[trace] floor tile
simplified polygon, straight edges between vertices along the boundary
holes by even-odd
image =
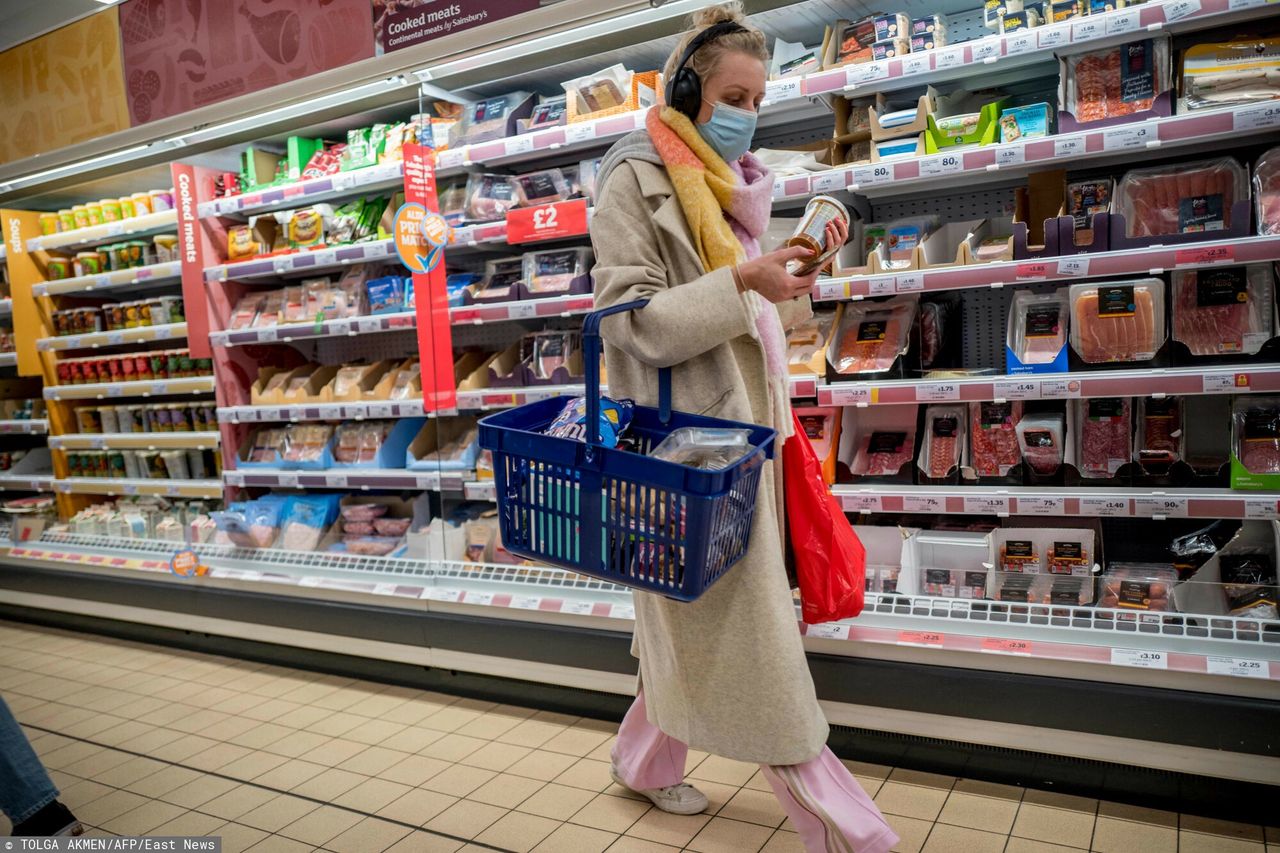
[[[127,791],[116,790],[101,797],[96,798],[76,811],[76,817],[85,824],[100,827],[104,826],[106,822],[150,802],[148,799]]]
[[[604,791],[613,784],[609,763],[584,758],[579,760],[553,780],[557,783],[590,790],[598,793]]]
[[[90,780],[80,780],[69,785],[61,786],[59,800],[71,810],[76,813],[85,806],[94,801],[113,792],[115,788]]]
[[[578,788],[552,783],[546,785],[523,801],[515,808],[519,811],[561,821],[565,821],[578,812],[597,796],[593,792]],[[509,777],[515,779],[522,779],[522,777]]]
[[[446,735],[446,733],[418,726],[410,726],[402,731],[389,737],[378,745],[410,754],[417,754]]]
[[[325,743],[300,757],[308,762],[323,764],[328,767],[335,767],[367,749],[368,745],[335,737],[327,739]]]
[[[751,853],[761,849],[772,834],[772,829],[760,825],[719,817],[713,817],[688,844],[686,849],[700,853]]]
[[[930,821],[890,814],[884,814],[885,819],[901,840],[893,849],[894,853],[920,853],[927,838],[934,824]]]
[[[506,772],[544,781],[551,781],[574,765],[578,761],[573,756],[540,750],[535,750],[531,753],[507,768]]]
[[[774,832],[761,850],[761,853],[808,853],[805,848],[797,833],[780,830]]]
[[[1006,835],[939,823],[934,826],[925,843],[922,853],[1002,853],[1007,840]]]
[[[277,834],[317,846],[322,846],[361,821],[361,816],[348,810],[322,805],[302,817],[279,830]]]
[[[291,790],[329,769],[323,765],[301,760],[285,760],[284,762],[252,779],[255,784],[280,790]]]
[[[466,795],[468,799],[507,809],[513,809],[539,791],[545,783],[535,780],[510,774],[499,774]]]
[[[269,752],[287,757],[296,759],[321,746],[331,739],[330,737],[316,732],[300,731],[293,731],[263,747]]]
[[[1178,832],[1177,853],[1264,853],[1265,849],[1263,842],[1220,835],[1212,835],[1194,832],[1183,831]]]
[[[227,742],[255,750],[267,749],[294,731],[287,727],[267,722],[250,720],[253,724],[251,728],[228,738]]]
[[[1183,831],[1260,842],[1264,842],[1264,832],[1262,826],[1207,818],[1195,815],[1183,814],[1180,819],[1179,828]]]
[[[1096,820],[1090,848],[1099,853],[1177,853],[1179,847],[1177,830],[1171,827],[1099,816]]]
[[[333,804],[372,814],[413,790],[408,786],[382,779],[369,779],[360,783],[333,800]]]
[[[457,798],[436,792],[419,789],[414,789],[378,810],[377,815],[413,825],[421,826],[457,802]]]
[[[602,853],[620,837],[601,830],[570,824],[562,824],[534,848],[534,853]]]
[[[460,763],[493,771],[504,771],[520,760],[526,757],[532,752],[531,748],[496,742],[490,742],[466,756]]]
[[[948,791],[937,787],[927,787],[889,780],[882,787],[874,799],[882,812],[932,821],[938,817],[948,796]]]
[[[1022,838],[1014,836],[1009,838],[1004,853],[1077,853],[1081,849],[1045,842]]]
[[[194,778],[186,782],[178,782],[177,786],[147,795],[185,807],[191,809],[195,809],[207,802],[237,787],[234,781],[222,779],[198,773]]]
[[[1029,793],[1020,806],[1010,835],[1076,847],[1087,848],[1092,838],[1096,815],[1091,811],[1057,808],[1031,803]]]
[[[492,771],[461,765],[455,765],[430,778],[421,787],[458,797],[465,797],[487,782],[495,778],[497,774]]]
[[[239,816],[237,822],[274,834],[318,808],[318,803],[296,797],[281,795]]]
[[[367,720],[353,728],[343,735],[344,738],[352,740],[372,746],[377,745],[389,737],[404,731],[407,727],[402,724],[379,720]]]
[[[709,756],[687,775],[690,780],[704,780],[737,786],[743,786],[759,768],[758,766],[715,756]]]
[[[606,853],[679,853],[681,848],[629,836],[623,836],[607,849]]]
[[[506,810],[493,806],[468,800],[460,800],[425,823],[424,828],[463,838],[473,839],[505,814]]]
[[[242,815],[276,799],[279,795],[272,791],[248,785],[240,785],[198,807],[198,811],[231,821],[235,821]]]
[[[329,769],[299,784],[290,790],[293,793],[325,802],[330,802],[369,778],[351,772],[335,769]]]
[[[558,821],[535,815],[516,812],[509,812],[476,836],[476,841],[519,853],[529,853],[560,825]]]
[[[420,786],[431,778],[452,766],[450,763],[422,755],[412,755],[402,761],[380,773],[379,777],[415,787]]]
[[[308,844],[279,836],[268,836],[256,845],[248,849],[247,853],[311,853],[316,849]]]
[[[215,834],[222,837],[222,853],[240,853],[247,850],[269,837],[267,833],[257,829],[234,823],[227,823],[217,829]]]
[[[170,836],[181,836],[206,837],[215,834],[226,822],[219,818],[194,811],[184,811],[179,816],[151,830],[152,835],[161,837]]]
[[[341,853],[380,853],[398,842],[408,835],[411,830],[399,824],[377,818],[367,817],[346,831],[325,844],[326,849]]]
[[[369,776],[374,776],[408,758],[409,754],[376,746],[369,746],[365,749],[336,766],[341,769],[359,773]]]
[[[443,836],[421,831],[411,833],[388,849],[388,853],[457,853],[465,844]]]
[[[670,814],[654,808],[649,810],[627,830],[626,835],[679,847],[685,847],[702,829],[711,820],[709,815],[678,816]]]
[[[213,772],[218,771],[235,761],[253,754],[253,750],[230,743],[219,743],[210,748],[190,756],[180,763],[207,772]]]
[[[775,830],[782,822],[786,816],[774,793],[741,788],[737,791],[727,804],[716,812],[718,816],[758,824]]]
[[[1007,835],[1012,828],[1019,806],[1019,800],[985,796],[953,790],[948,797],[937,819],[940,823],[974,829],[991,831]]]
[[[1099,801],[1098,817],[1107,817],[1167,827],[1176,829],[1179,825],[1179,815],[1175,812],[1152,809],[1108,801]]]
[[[120,835],[137,836],[149,835],[155,828],[178,817],[186,812],[184,808],[157,800],[150,800],[138,807],[100,824],[101,828]]]
[[[536,720],[525,720],[495,738],[499,742],[532,748],[540,748],[548,741],[565,731],[566,727]]]
[[[289,760],[285,757],[265,752],[258,751],[231,762],[218,770],[219,774],[246,781],[252,780],[280,766]]]
[[[606,794],[599,794],[574,815],[569,818],[570,822],[614,833],[624,833],[651,808],[649,802],[617,797]]]

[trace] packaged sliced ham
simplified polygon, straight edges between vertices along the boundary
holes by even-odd
[[[1064,57],[1061,105],[1079,126],[1134,115],[1152,109],[1158,96],[1171,89],[1170,45],[1168,36],[1131,42],[1110,48]]]
[[[1072,349],[1085,363],[1131,362],[1151,360],[1165,341],[1164,305],[1164,282],[1156,277],[1121,282],[1073,285],[1069,292],[1072,315],[1070,337]]]
[[[1037,475],[1048,476],[1057,473],[1063,463],[1065,423],[1062,414],[1031,414],[1023,417],[1015,426],[1021,452],[1028,465]]]
[[[951,475],[961,463],[961,454],[964,443],[966,423],[966,415],[963,405],[936,405],[926,408],[924,427],[924,443],[918,464],[925,477],[940,480]]]
[[[1119,469],[1133,458],[1133,426],[1131,401],[1127,398],[1091,398],[1072,402],[1076,417],[1075,426],[1077,466],[1082,477],[1089,479],[1110,478],[1115,476]]]
[[[1182,89],[1179,111],[1206,109],[1259,102],[1280,97],[1280,39],[1264,38],[1194,45],[1183,52]]]
[[[1256,475],[1269,475],[1280,474],[1280,397],[1241,396],[1234,401],[1233,409],[1235,456],[1248,473]]]
[[[851,471],[856,476],[896,476],[902,467],[910,462],[914,454],[914,435],[906,431],[870,431],[861,441],[857,449]]]
[[[1063,351],[1067,341],[1068,319],[1066,304],[1059,294],[1034,294],[1028,291],[1018,291],[1013,297],[1007,332],[1007,347],[1018,363],[1010,361],[1008,367],[1010,373],[1021,372],[1018,368],[1029,365],[1041,365],[1054,363]]]
[[[1172,275],[1172,337],[1185,345],[1196,356],[1255,354],[1273,335],[1273,293],[1271,264],[1258,264],[1247,266],[1174,271]]]
[[[1231,156],[1208,160],[1131,170],[1124,175],[1116,188],[1115,209],[1125,217],[1126,236],[1133,238],[1217,231],[1232,228],[1232,207],[1235,202],[1249,199],[1249,179],[1246,169]]]
[[[1255,166],[1253,184],[1259,234],[1264,235],[1280,234],[1280,147],[1269,149],[1260,157]]]
[[[968,433],[970,449],[969,465],[979,477],[1004,477],[1023,460],[1016,428],[1022,417],[1023,404],[1019,401],[999,402],[975,402],[969,404],[970,419]]]
[[[884,372],[892,368],[898,358],[907,352],[918,301],[913,297],[898,297],[883,303],[860,302],[844,304],[835,338],[828,350],[828,361],[836,372],[843,375]]]
[[[1183,409],[1180,399],[1175,397],[1158,398],[1139,398],[1138,403],[1138,426],[1134,458],[1147,473],[1166,473],[1170,465],[1182,459],[1184,438]]]

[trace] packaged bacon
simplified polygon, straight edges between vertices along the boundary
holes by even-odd
[[[1253,186],[1258,225],[1258,233],[1262,235],[1271,235],[1280,234],[1280,146],[1269,150],[1259,157],[1254,169]]]
[[[1135,41],[1104,49],[1065,57],[1059,103],[1079,126],[1134,115],[1152,109],[1158,96],[1170,90],[1172,78],[1170,56],[1170,39],[1166,36]]]
[[[828,351],[828,361],[836,372],[843,375],[884,372],[893,367],[898,358],[906,353],[909,347],[910,334],[917,310],[917,300],[909,295],[881,303],[861,302],[843,304],[836,334]]]
[[[1185,345],[1196,356],[1256,354],[1273,335],[1273,276],[1270,264],[1256,264],[1251,266],[1177,270],[1172,273],[1172,337]]]
[[[1021,452],[1031,469],[1037,474],[1044,476],[1050,476],[1058,472],[1063,462],[1064,454],[1064,417],[1060,414],[1043,413],[1024,416],[1015,427]]]
[[[1133,238],[1217,231],[1232,228],[1232,207],[1236,201],[1249,199],[1249,178],[1246,169],[1231,156],[1174,165],[1129,170],[1116,187],[1115,209],[1125,217],[1126,236]]]
[[[1158,398],[1139,398],[1138,403],[1138,428],[1134,459],[1138,462],[1146,473],[1159,474],[1167,473],[1169,466],[1182,458],[1184,433],[1183,410],[1180,399],[1173,397]]]
[[[1254,475],[1280,475],[1280,397],[1241,396],[1236,398],[1233,404],[1234,452],[1235,458],[1247,473]],[[1233,470],[1233,488],[1246,487],[1265,487],[1265,481],[1261,486],[1239,483]]]
[[[859,476],[896,476],[903,466],[911,461],[914,453],[914,435],[910,432],[898,430],[889,431],[870,431],[859,445],[851,469],[852,474]]]
[[[1133,425],[1131,404],[1129,398],[1091,398],[1074,401],[1077,466],[1082,477],[1089,479],[1109,478],[1115,476],[1119,469],[1133,458]]]
[[[965,435],[966,418],[963,406],[936,405],[926,408],[924,426],[924,443],[918,465],[925,476],[934,479],[943,479],[954,473],[960,464]]]
[[[1092,364],[1114,362],[1133,362],[1151,360],[1165,342],[1164,301],[1164,282],[1156,277],[1120,282],[1072,285],[1068,294],[1073,314],[1070,335],[1072,349],[1085,362]]]
[[[970,419],[968,433],[970,450],[969,465],[979,477],[1003,477],[1023,460],[1015,428],[1022,418],[1023,404],[1019,401],[999,402],[974,402],[969,404]]]

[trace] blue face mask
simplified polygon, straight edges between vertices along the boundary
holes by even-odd
[[[701,136],[727,163],[737,161],[748,151],[756,128],[758,114],[752,110],[736,108],[716,101],[711,117],[706,123],[695,125]]]

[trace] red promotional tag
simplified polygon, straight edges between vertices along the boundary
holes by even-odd
[[[457,408],[457,392],[453,369],[453,343],[443,254],[448,235],[430,228],[422,234],[422,240],[404,240],[406,247],[429,253],[433,247],[438,254],[429,260],[424,255],[413,268],[427,271],[412,273],[423,391],[424,411],[432,412]],[[424,216],[418,221],[433,224],[438,221],[438,203],[435,181],[435,152],[418,144],[406,144],[403,148],[406,206],[421,206]],[[402,241],[398,234],[398,249]]]
[[[1177,250],[1175,256],[1175,262],[1177,266],[1189,265],[1193,266],[1222,263],[1234,263],[1234,246],[1216,246],[1214,247],[1205,247],[1181,249]]]
[[[507,212],[507,243],[517,244],[585,235],[588,229],[587,202],[584,198],[534,207],[513,209]]]

